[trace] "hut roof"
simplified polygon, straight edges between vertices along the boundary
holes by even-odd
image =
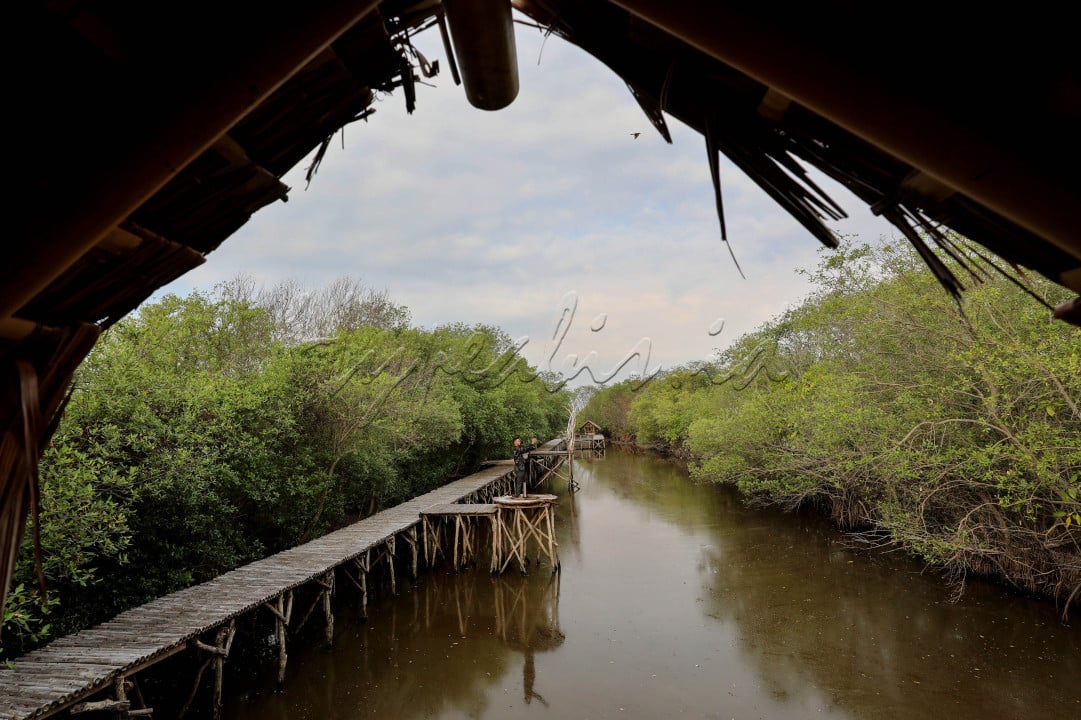
[[[168,1],[140,4],[89,1],[33,3],[19,18],[20,33],[36,52],[13,70],[9,127],[18,177],[9,207],[24,214],[23,229],[5,243],[0,273],[0,579],[5,590],[28,503],[34,465],[73,372],[104,329],[167,283],[196,266],[262,207],[288,197],[281,176],[340,130],[371,112],[376,92],[395,92],[411,111],[424,103],[416,78],[430,71],[410,50],[410,35],[444,28],[444,5],[437,0],[315,0],[303,3]],[[987,249],[987,262],[1026,267],[1081,293],[1081,238],[1075,216],[1081,198],[1074,133],[1081,124],[1081,93],[1073,25],[1052,5],[1025,3],[1006,13],[971,12],[917,0],[885,18],[852,3],[809,4],[675,3],[668,0],[513,0],[513,6],[541,26],[592,54],[623,79],[658,133],[668,139],[668,117],[702,132],[721,210],[716,154],[724,153],[825,245],[837,242],[822,220],[845,213],[802,172],[808,165],[839,181],[870,208],[900,226],[951,290],[960,285],[925,243],[952,250],[937,227],[954,229]],[[476,68],[501,54],[499,13],[450,16],[456,58],[471,102],[495,104]],[[506,94],[510,85],[507,63],[493,72]],[[458,0],[447,9],[494,5],[490,0]]]

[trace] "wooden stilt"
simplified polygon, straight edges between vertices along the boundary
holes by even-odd
[[[197,638],[190,642],[198,650],[208,655],[198,669],[192,689],[187,699],[179,713],[177,718],[184,718],[190,708],[200,686],[202,677],[206,669],[213,665],[215,676],[212,705],[212,715],[215,719],[220,718],[223,705],[223,672],[224,662],[229,655],[236,630],[235,620],[231,620],[228,627],[222,627],[217,631],[213,645],[205,643]],[[152,713],[152,709],[147,708],[145,713],[139,713],[148,715]],[[134,716],[137,711],[130,711],[128,716]],[[140,703],[145,705],[139,692]],[[275,612],[271,606],[267,605],[271,611]]]
[[[363,555],[354,560],[360,572],[359,573],[361,596],[361,618],[367,620],[367,601],[368,597],[367,588],[367,576],[370,565],[370,551],[366,551]]]
[[[497,546],[499,557],[498,573],[503,571],[516,560],[520,571],[524,575],[529,562],[529,548],[531,539],[535,543],[537,550],[536,563],[540,563],[542,556],[547,556],[554,572],[559,566],[554,527],[554,516],[550,509],[557,501],[556,495],[542,495],[523,497],[508,496],[496,498],[495,503],[498,508],[497,520],[499,539]]]
[[[277,680],[279,687],[284,685],[285,675],[288,657],[287,648],[287,617],[285,613],[287,612],[283,595],[279,595],[277,602],[277,608],[280,616],[276,619],[276,628],[279,646],[279,664]],[[289,604],[291,607],[292,601],[292,594],[290,594]]]
[[[335,581],[335,573],[333,569],[327,571],[324,579],[325,585],[322,594],[325,619],[325,640],[328,647],[333,647],[334,629],[334,619],[331,602]]]
[[[286,647],[286,642],[285,625],[283,621],[284,613],[284,599],[282,595],[279,595],[277,601],[277,609],[278,613],[275,622],[275,630],[279,653],[279,660],[277,681],[279,688],[284,684],[285,672],[288,657]]]
[[[286,632],[290,619],[293,607],[293,593],[289,591],[278,596],[274,607],[264,602],[264,607],[268,608],[275,617],[275,634],[279,650],[279,663],[277,680],[279,687],[284,686],[285,673],[288,656],[286,646]]]
[[[117,703],[126,705],[122,710],[118,708],[116,711],[116,719],[121,720],[127,717],[128,711],[131,707],[127,697],[127,680],[122,674],[116,678],[114,683],[116,699]]]
[[[467,556],[467,562],[470,566],[474,566],[476,561],[476,551],[474,542],[476,535],[476,522],[474,517],[464,517],[463,521],[465,529],[463,540],[463,549]]]
[[[218,628],[213,645],[203,642],[197,638],[190,642],[199,650],[209,655],[199,667],[195,683],[191,687],[191,692],[181,711],[177,717],[181,718],[185,717],[198,690],[204,671],[213,664],[214,668],[214,688],[213,705],[211,709],[212,716],[215,720],[222,717],[223,698],[223,684],[225,672],[225,660],[229,655],[229,651],[232,647],[232,639],[237,635],[237,623],[234,618],[227,627]],[[148,708],[144,715],[149,715],[153,710]],[[133,716],[136,711],[131,711],[128,715]],[[138,696],[142,698],[142,692]]]
[[[418,576],[418,568],[417,525],[412,525],[406,532],[404,536],[411,549],[411,579],[415,582]]]
[[[386,554],[389,570],[392,594],[394,596],[398,595],[396,583],[394,560],[395,546],[395,536],[391,536],[386,541]]]
[[[212,711],[212,717],[216,720],[220,720],[223,706],[223,678],[224,656],[219,654],[215,654],[213,662],[215,675]],[[228,631],[225,627],[218,630],[215,641],[215,646],[219,648],[224,648],[226,638]]]
[[[459,569],[459,538],[461,527],[461,516],[454,516],[454,541],[452,546],[453,552],[453,556],[452,563],[456,573]]]
[[[556,548],[555,534],[554,513],[549,511],[545,513],[547,525],[548,555],[552,562],[552,572],[555,573],[561,570],[561,565]]]
[[[431,562],[429,556],[428,539],[430,528],[430,519],[426,516],[422,515],[421,522],[421,530],[425,563],[426,567],[431,567]]]

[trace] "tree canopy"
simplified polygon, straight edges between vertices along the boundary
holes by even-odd
[[[1066,291],[1040,278],[1027,278],[1028,293],[1003,277],[986,277],[965,292],[961,308],[938,286],[908,245],[848,245],[806,271],[817,289],[806,301],[721,351],[715,361],[670,370],[634,393],[630,382],[603,389],[583,412],[614,434],[632,437],[639,444],[677,451],[690,457],[693,478],[736,484],[750,499],[789,506],[823,507],[843,527],[871,544],[897,544],[962,578],[973,571],[1070,605],[1081,595],[1081,332],[1056,320],[1029,292],[1055,303],[1065,300]]]
[[[426,330],[409,326],[409,310],[347,278],[314,292],[290,283],[259,292],[248,279],[238,278],[209,292],[164,296],[111,327],[77,373],[65,413],[42,462],[42,542],[49,601],[43,604],[34,577],[32,552],[26,539],[4,615],[4,655],[20,653],[46,639],[107,619],[118,612],[302,542],[475,471],[483,459],[508,457],[514,435],[550,437],[563,433],[572,393],[537,376],[503,331],[491,326],[458,324]]]

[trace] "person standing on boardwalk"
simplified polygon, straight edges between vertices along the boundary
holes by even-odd
[[[516,495],[520,497],[526,494],[528,456],[529,451],[536,449],[537,445],[537,439],[532,437],[532,443],[526,447],[522,447],[522,442],[520,438],[515,438],[514,442],[513,457],[515,472],[515,487]]]

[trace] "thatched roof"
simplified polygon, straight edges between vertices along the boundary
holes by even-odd
[[[14,102],[8,118],[18,177],[10,208],[28,219],[5,245],[0,281],[0,577],[3,592],[31,500],[38,450],[48,437],[72,373],[102,331],[164,285],[194,267],[261,208],[288,195],[280,177],[344,126],[370,113],[375,90],[394,91],[411,110],[423,111],[423,91],[413,79],[428,72],[408,50],[410,31],[440,32],[446,8],[466,93],[474,104],[495,108],[512,100],[518,85],[507,51],[506,0],[313,0],[304,3],[204,2],[119,3],[90,0],[31,4],[16,26],[34,52],[12,68]],[[1026,3],[1001,14],[983,7],[975,17],[939,4],[908,3],[883,15],[857,3],[806,4],[783,9],[773,4],[642,0],[514,0],[514,6],[545,28],[588,51],[622,77],[658,132],[667,137],[667,116],[703,132],[723,224],[716,152],[724,153],[825,245],[835,241],[822,219],[844,213],[802,173],[810,165],[841,182],[872,209],[901,226],[945,286],[955,291],[968,280],[951,275],[924,241],[953,252],[937,226],[959,231],[986,249],[986,263],[1030,269],[1081,293],[1081,237],[1074,215],[1081,204],[1073,133],[1081,126],[1081,92],[1073,24],[1050,5]],[[1081,306],[1062,315],[1081,325]]]

